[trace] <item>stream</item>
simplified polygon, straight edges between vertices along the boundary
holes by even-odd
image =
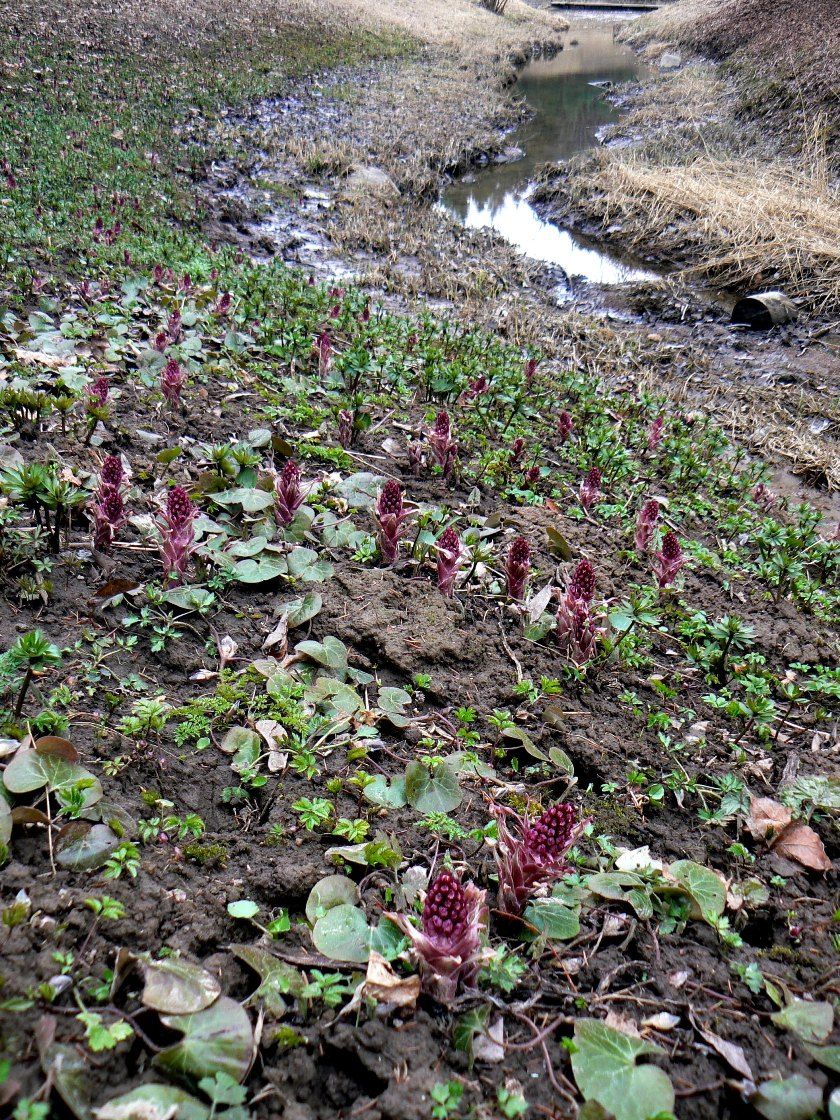
[[[590,284],[611,284],[655,278],[659,274],[626,257],[620,257],[592,239],[541,218],[530,202],[536,168],[545,163],[563,160],[596,146],[600,129],[619,119],[619,111],[606,100],[605,93],[610,86],[645,76],[646,66],[631,49],[615,41],[620,23],[636,14],[617,11],[572,18],[561,51],[551,58],[534,58],[520,72],[517,87],[533,115],[509,135],[509,145],[521,152],[520,158],[493,164],[452,183],[443,193],[439,204],[468,228],[495,230],[520,252],[539,261],[562,267],[569,279],[579,277]],[[565,286],[560,295],[569,295]]]

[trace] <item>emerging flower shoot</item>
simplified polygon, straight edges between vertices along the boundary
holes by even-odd
[[[517,602],[523,601],[526,585],[531,571],[531,548],[529,543],[525,538],[520,536],[513,541],[507,551],[505,566],[506,591],[509,598]]]
[[[671,585],[681,569],[687,562],[676,534],[669,530],[663,538],[660,552],[655,555],[653,568],[660,590]]]
[[[459,985],[472,985],[484,957],[481,946],[488,922],[486,893],[471,883],[464,885],[450,871],[444,870],[433,880],[426,895],[419,930],[406,915],[391,913],[386,915],[410,938],[417,959],[424,991],[445,1004],[455,998]]]
[[[557,426],[557,432],[561,443],[566,443],[571,437],[574,431],[574,426],[571,415],[568,411],[562,411]]]
[[[654,498],[645,503],[638,515],[634,537],[635,549],[640,552],[647,551],[655,534],[659,519],[660,509],[659,504]]]
[[[175,486],[168,492],[165,512],[161,514],[156,523],[161,538],[160,549],[165,579],[172,583],[179,585],[183,582],[190,558],[196,547],[193,523],[197,512],[185,489],[180,486]]]
[[[296,513],[303,501],[303,493],[301,487],[301,472],[295,460],[288,460],[275,479],[274,487],[275,491],[275,503],[274,510],[277,523],[282,527],[288,526],[293,520]]]
[[[437,415],[434,426],[428,433],[428,439],[437,462],[440,466],[446,479],[450,476],[457,456],[458,444],[453,438],[450,417],[446,411],[440,411]]]
[[[562,652],[576,667],[581,668],[593,658],[597,644],[604,631],[598,624],[599,616],[592,604],[595,587],[594,569],[588,560],[583,559],[577,565],[561,598],[556,617],[556,633],[558,644]]]
[[[180,407],[182,390],[187,380],[186,372],[175,359],[169,359],[165,364],[161,373],[160,382],[160,389],[169,406],[174,409]]]
[[[580,487],[579,496],[580,504],[587,513],[591,508],[601,500],[602,494],[602,474],[599,468],[593,466],[589,471],[586,476]]]
[[[451,526],[446,529],[437,542],[437,568],[438,586],[443,595],[449,598],[453,596],[456,576],[461,565],[462,553],[462,546],[456,530]]]
[[[495,805],[492,810],[497,823],[499,841],[495,849],[498,872],[500,909],[512,914],[521,914],[529,900],[538,893],[544,893],[552,883],[562,878],[569,870],[565,856],[582,834],[586,821],[578,821],[576,809],[571,803],[557,803],[545,811],[532,823],[505,807]]]
[[[390,479],[381,490],[374,508],[374,515],[377,525],[377,538],[383,561],[387,564],[393,564],[397,558],[400,539],[403,533],[403,524],[408,514],[404,508],[402,490],[398,482]]]
[[[649,451],[653,451],[657,449],[662,442],[664,431],[664,420],[662,416],[658,416],[652,423],[648,431],[647,447]]]

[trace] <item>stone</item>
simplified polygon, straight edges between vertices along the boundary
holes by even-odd
[[[679,53],[673,52],[664,52],[660,58],[659,63],[659,67],[661,71],[677,71],[682,65],[682,57]]]
[[[356,198],[376,197],[381,199],[396,198],[399,194],[399,190],[393,179],[383,169],[370,165],[354,165],[344,183],[342,192],[345,197]]]

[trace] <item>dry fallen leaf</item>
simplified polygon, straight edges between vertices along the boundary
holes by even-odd
[[[773,845],[773,851],[794,861],[805,867],[820,871],[826,871],[832,869],[832,864],[827,855],[821,839],[811,827],[803,824],[794,824],[786,829]]]
[[[666,1012],[659,1012],[644,1019],[640,1022],[642,1027],[648,1027],[660,1031],[669,1031],[676,1027],[680,1021],[680,1017]]]
[[[713,1032],[701,1029],[692,1016],[691,1021],[698,1033],[704,1040],[713,1049],[737,1072],[750,1081],[754,1081],[754,1077],[743,1050],[740,1046],[727,1041]]]
[[[505,1056],[504,1037],[504,1019],[500,1016],[491,1023],[486,1032],[476,1035],[473,1044],[473,1056],[477,1060],[489,1063],[497,1063],[503,1061]]]
[[[792,814],[790,809],[771,798],[752,798],[750,804],[750,811],[745,823],[752,836],[756,839],[765,840],[772,844],[773,839],[777,836],[791,823]]]
[[[420,992],[420,975],[399,977],[380,953],[371,950],[366,977],[362,987],[362,997],[373,999],[376,1003],[402,1007],[414,1007]]]
[[[270,650],[275,649],[275,656],[282,657],[285,655],[288,645],[287,639],[288,629],[288,625],[287,616],[284,615],[271,633],[266,638],[262,646],[262,650]]]

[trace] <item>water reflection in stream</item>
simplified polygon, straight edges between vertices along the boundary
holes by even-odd
[[[579,235],[542,219],[529,201],[535,169],[545,162],[562,160],[596,145],[598,130],[617,119],[618,111],[604,98],[604,83],[617,84],[643,75],[645,66],[630,49],[614,41],[621,16],[614,12],[606,17],[573,18],[562,49],[554,58],[533,60],[521,72],[517,88],[535,114],[509,137],[511,145],[524,149],[524,157],[513,162],[493,165],[448,187],[441,200],[443,207],[470,228],[493,228],[523,253],[535,259],[561,266],[570,276],[581,276],[593,283],[610,283],[649,278],[657,275],[633,262],[621,259]]]

